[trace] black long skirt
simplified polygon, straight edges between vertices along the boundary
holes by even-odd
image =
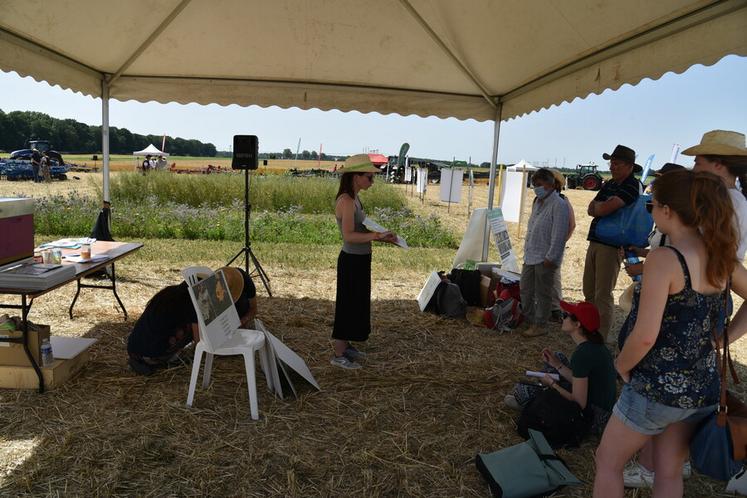
[[[361,255],[351,254],[341,251],[338,257],[337,268],[337,287],[334,325],[332,335],[332,339],[352,341],[366,341],[370,334],[371,270],[371,254]]]

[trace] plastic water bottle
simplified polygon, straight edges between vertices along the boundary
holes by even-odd
[[[54,362],[54,358],[51,344],[49,339],[44,339],[40,347],[41,359],[42,366],[45,367],[52,366],[50,365]]]
[[[625,258],[626,266],[628,266],[640,263],[640,260],[633,251],[627,250],[625,253]],[[641,275],[635,275],[637,276],[631,277],[633,281],[637,282],[641,280]]]

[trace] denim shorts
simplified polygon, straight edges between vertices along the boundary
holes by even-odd
[[[635,391],[629,384],[625,384],[620,396],[613,409],[613,414],[618,418],[628,427],[639,433],[646,435],[656,435],[662,433],[669,425],[679,422],[696,423],[715,412],[717,404],[699,408],[688,409],[669,406],[652,401]]]

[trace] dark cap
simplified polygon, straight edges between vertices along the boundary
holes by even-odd
[[[667,173],[678,170],[687,169],[683,166],[678,164],[672,163],[665,163],[659,170],[651,172],[655,176],[660,176]]]
[[[617,159],[633,165],[633,169],[634,173],[642,173],[642,167],[635,163],[636,154],[634,150],[626,146],[622,145],[617,145],[614,150],[611,154],[605,153],[603,155],[604,160]]]

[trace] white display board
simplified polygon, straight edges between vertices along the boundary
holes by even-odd
[[[477,208],[471,214],[470,219],[452,265],[452,268],[457,268],[467,260],[481,261],[483,245],[486,229],[486,220],[487,208]]]
[[[463,170],[457,169],[441,168],[440,191],[440,199],[442,202],[459,203],[461,199],[461,190],[463,178]]]
[[[407,157],[405,162],[404,171],[404,180],[407,184],[408,183],[412,182],[412,169],[409,164],[409,157]]]
[[[417,298],[420,309],[422,313],[431,299],[436,289],[440,283],[441,279],[437,272],[433,271],[428,277],[426,281]]]
[[[427,189],[428,173],[428,168],[417,168],[417,176],[416,191],[420,194],[425,194]]]
[[[503,217],[501,209],[497,208],[487,211],[487,217],[488,223],[501,259],[501,268],[510,271],[519,272],[518,262],[515,253],[512,248],[507,226]]]
[[[513,222],[519,222],[521,213],[522,200],[525,194],[526,185],[525,182],[525,173],[521,172],[506,171],[502,181],[501,198],[502,199],[501,206],[502,213],[504,221]]]

